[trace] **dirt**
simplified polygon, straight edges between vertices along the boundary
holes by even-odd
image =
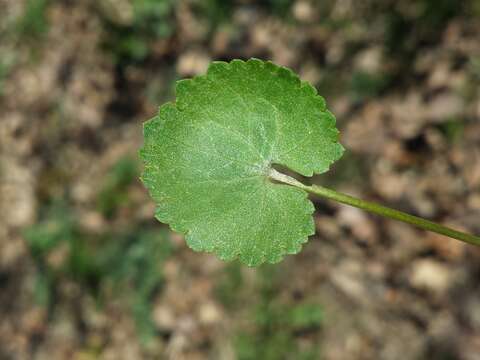
[[[159,104],[174,98],[174,80],[203,73],[211,60],[258,57],[290,67],[317,86],[336,116],[347,155],[326,175],[316,176],[313,181],[480,235],[480,14],[475,1],[459,3],[444,13],[421,12],[426,0],[415,5],[386,1],[346,1],[318,3],[304,0],[263,4],[253,1],[219,2],[206,9],[193,0],[175,2],[163,20],[172,28],[154,37],[134,21],[132,1],[49,1],[44,10],[46,26],[33,27],[33,34],[15,25],[28,6],[28,1],[0,0],[3,18],[0,22],[0,59],[13,58],[0,87],[0,359],[249,359],[238,344],[239,333],[254,333],[265,345],[277,334],[284,334],[300,350],[262,357],[295,359],[305,349],[319,348],[307,358],[338,359],[480,359],[480,248],[315,198],[317,232],[300,253],[275,266],[275,276],[265,276],[271,270],[248,269],[221,262],[209,254],[193,253],[178,234],[168,234],[171,254],[157,264],[162,278],[148,296],[153,333],[144,341],[129,298],[136,289],[131,283],[116,285],[115,274],[92,278],[66,266],[74,250],[63,238],[79,239],[100,254],[103,245],[144,228],[162,231],[165,227],[154,220],[154,206],[136,175],[125,184],[111,170],[124,158],[137,164],[137,150],[142,142],[142,122],[154,115]],[[36,254],[27,230],[48,222],[48,209],[62,201],[74,225],[45,256]],[[302,305],[306,302],[320,306],[324,315],[321,325],[293,327],[269,318],[263,326],[255,309]],[[123,29],[139,32],[138,44],[128,51],[117,47]],[[55,276],[47,294],[39,292],[39,279],[53,268]],[[100,203],[104,193],[108,203]]]

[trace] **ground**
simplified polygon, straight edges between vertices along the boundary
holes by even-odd
[[[138,178],[141,170],[137,152],[142,143],[142,122],[154,116],[159,105],[174,98],[174,80],[203,73],[211,60],[260,57],[291,68],[317,87],[335,116],[347,154],[327,174],[303,181],[318,183],[474,233],[480,234],[480,8],[477,1],[339,1],[277,0],[261,1],[85,0],[0,0],[0,247],[0,359],[442,359],[480,360],[480,249],[315,197],[316,232],[298,255],[290,256],[280,264],[253,269],[190,250],[181,237],[153,219],[154,205]]]

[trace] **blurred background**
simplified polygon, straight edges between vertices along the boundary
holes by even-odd
[[[299,255],[288,257],[278,265],[252,269],[189,250],[181,237],[153,219],[154,205],[139,181],[141,166],[136,153],[142,142],[142,122],[154,115],[159,105],[174,98],[175,80],[203,73],[211,60],[258,57],[289,67],[316,86],[336,115],[346,153],[330,172],[312,180],[351,194],[376,201],[471,232],[480,233],[480,1],[438,0],[395,1],[391,0],[177,0],[0,0],[0,359],[340,359],[480,359],[480,249],[323,200],[315,199],[317,232]]]

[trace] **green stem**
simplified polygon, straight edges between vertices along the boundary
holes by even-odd
[[[295,179],[271,169],[269,176],[273,179],[302,189],[313,194],[355,207],[359,208],[378,215],[397,220],[416,226],[422,229],[427,230],[475,245],[480,246],[480,237],[470,234],[458,231],[431,221],[371,202],[359,199],[330,189],[316,185],[308,186],[301,183]]]

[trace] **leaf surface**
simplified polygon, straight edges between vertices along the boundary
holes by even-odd
[[[306,176],[325,172],[333,162],[341,157],[344,148],[338,143],[338,131],[335,126],[335,118],[326,108],[324,100],[309,83],[303,82],[290,70],[257,59],[212,63],[206,75],[179,81],[176,87],[176,102],[163,105],[157,116],[144,124],[144,146],[140,153],[145,165],[142,179],[157,205],[156,216],[161,222],[168,223],[172,229],[186,235],[187,244],[194,250],[212,252],[225,261],[237,258],[251,267],[265,262],[276,263],[285,255],[300,252],[301,246],[314,232],[313,214],[314,208],[303,190],[287,185],[274,183],[268,178],[273,164],[279,164]]]

